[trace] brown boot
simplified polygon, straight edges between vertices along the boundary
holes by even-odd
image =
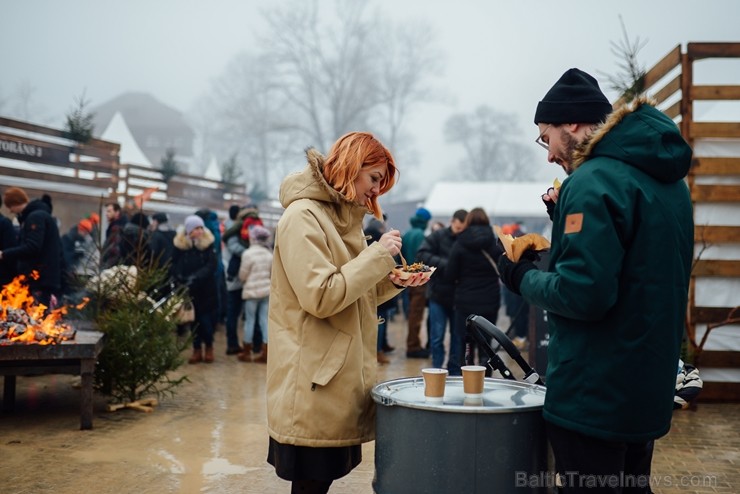
[[[386,364],[391,363],[389,359],[383,351],[378,351],[377,354],[377,362],[380,364]]]
[[[206,346],[205,351],[204,362],[207,363],[213,363],[214,359],[214,353],[213,346]]]
[[[267,363],[268,349],[268,345],[265,343],[263,343],[261,352],[253,361],[257,363]]]
[[[242,348],[243,348],[241,352],[237,355],[237,359],[243,362],[252,362],[252,345],[250,342],[249,344],[245,343]]]
[[[188,363],[190,364],[194,364],[199,363],[203,361],[203,357],[202,350],[201,348],[195,348],[191,357],[189,358]]]

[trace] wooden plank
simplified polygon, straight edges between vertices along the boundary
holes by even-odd
[[[740,58],[740,43],[724,42],[691,42],[687,44],[687,55],[693,60],[698,60],[706,58]]]
[[[699,138],[740,138],[740,123],[734,122],[727,123],[725,122],[691,122],[689,127],[690,133],[690,138],[694,139]]]
[[[717,244],[730,243],[740,243],[740,226],[728,226],[706,225],[696,225],[694,231],[694,238],[697,243]]]
[[[718,323],[724,321],[728,318],[730,313],[735,308],[723,307],[692,307],[689,316],[691,324],[709,324]]]
[[[710,203],[719,202],[740,202],[740,187],[733,185],[702,184],[700,185],[695,185],[691,191],[692,200],[699,203],[706,202]]]
[[[83,178],[72,176],[60,175],[49,173],[41,173],[34,171],[11,168],[0,166],[0,175],[7,176],[32,179],[57,183],[76,184],[91,187],[103,188],[105,189],[113,185],[113,181],[111,177],[88,178]]]
[[[690,146],[694,145],[693,137],[690,134],[690,126],[693,120],[693,104],[691,100],[691,88],[693,84],[693,64],[686,53],[681,55],[681,87],[682,91],[681,106],[681,120],[680,127],[682,136],[686,139]],[[693,185],[691,175],[689,178],[689,186]]]
[[[692,168],[692,173],[696,175],[710,175],[729,176],[740,175],[740,157],[698,157],[693,159]]]
[[[2,117],[0,117],[0,126],[4,126],[17,129],[55,137],[59,137],[69,139],[67,132],[61,130],[30,123]],[[95,138],[93,138],[85,144],[88,145],[114,150],[118,153],[120,149],[120,145],[121,144],[102,140]]]
[[[740,383],[732,382],[718,382],[704,381],[702,390],[697,399],[698,402],[736,402],[740,401]]]
[[[682,104],[681,100],[680,100],[675,103],[669,107],[663,110],[663,113],[667,115],[669,118],[674,119],[679,116],[681,115],[681,108]]]
[[[691,90],[692,100],[740,100],[740,85],[694,85]]]
[[[712,367],[726,367],[735,368],[740,367],[740,351],[714,351],[704,350],[697,356],[696,361],[697,367],[701,368],[701,366]]]
[[[644,79],[644,89],[647,89],[651,87],[672,70],[681,64],[681,45],[678,45],[666,55],[647,72]]]
[[[662,88],[653,95],[653,97],[658,104],[666,100],[670,97],[677,92],[681,90],[681,76],[679,73],[674,79],[669,82]]]
[[[736,260],[700,260],[702,259],[696,261],[692,270],[691,275],[694,277],[740,277],[740,261]]]

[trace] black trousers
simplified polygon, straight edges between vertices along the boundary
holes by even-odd
[[[546,424],[548,438],[552,447],[557,471],[563,484],[559,492],[568,494],[585,492],[591,494],[601,493],[616,494],[651,494],[650,477],[654,441],[636,443],[602,440],[571,431],[548,422]]]

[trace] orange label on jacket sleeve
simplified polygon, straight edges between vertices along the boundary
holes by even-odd
[[[565,234],[576,233],[580,232],[582,230],[583,222],[583,213],[576,213],[572,214],[569,214],[566,216],[564,232]]]

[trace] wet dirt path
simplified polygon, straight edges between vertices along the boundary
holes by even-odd
[[[216,363],[186,366],[181,369],[191,381],[178,388],[176,396],[163,399],[152,414],[127,409],[112,413],[105,411],[106,399],[96,395],[93,430],[79,431],[79,391],[73,387],[74,376],[18,377],[15,412],[0,414],[0,492],[4,494],[123,494],[204,493],[221,494],[244,493],[289,493],[291,484],[276,477],[273,468],[265,462],[267,439],[264,399],[265,366],[257,364],[246,364],[224,354],[223,332],[218,332],[216,343]],[[690,492],[740,492],[740,474],[735,466],[740,462],[740,406],[736,404],[701,404],[696,411],[676,412],[672,432],[656,444],[654,474],[673,479],[690,472],[715,476],[716,486],[707,488],[695,487]],[[399,315],[390,326],[390,342],[399,347],[391,356],[391,363],[379,368],[380,381],[418,375],[429,360],[406,359],[403,347],[405,340],[405,321]],[[374,442],[363,445],[363,462],[351,474],[333,483],[330,494],[372,494]],[[675,485],[654,489],[656,493],[669,494],[687,491]]]

